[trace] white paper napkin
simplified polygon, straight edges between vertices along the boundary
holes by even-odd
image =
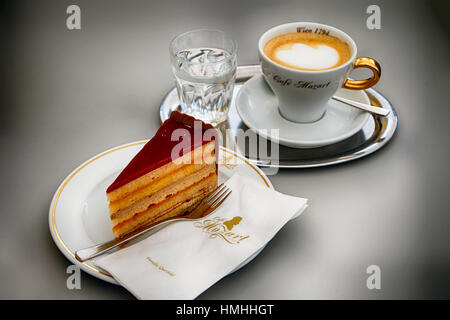
[[[266,244],[293,217],[300,214],[307,206],[306,199],[281,194],[250,178],[236,174],[225,183],[234,191],[227,200],[211,215],[199,221],[187,221],[175,222],[147,238],[131,246],[100,258],[94,262],[100,267],[106,270],[122,285],[139,299],[193,299],[232,271]]]

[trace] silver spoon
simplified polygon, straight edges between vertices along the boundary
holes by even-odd
[[[336,96],[333,96],[332,99],[339,101],[350,106],[352,106],[368,112],[374,114],[385,117],[390,113],[390,110],[383,108],[377,107],[362,103]],[[261,71],[261,67],[262,66],[258,65],[251,68],[247,68],[243,70],[238,71],[237,77],[241,80],[244,79],[248,79],[252,77],[256,73]]]
[[[386,116],[390,113],[390,110],[383,108],[377,107],[362,103],[343,98],[342,97],[332,96],[332,99],[336,100],[343,103],[360,109],[368,112],[374,114],[385,117]]]

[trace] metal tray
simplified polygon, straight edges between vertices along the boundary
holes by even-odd
[[[256,154],[250,154],[248,146],[235,143],[235,134],[238,129],[246,130],[248,129],[241,120],[237,112],[234,104],[236,95],[243,83],[255,75],[261,73],[260,65],[251,65],[249,66],[240,66],[237,70],[236,82],[227,121],[220,124],[217,128],[222,132],[224,140],[223,143],[229,147],[230,143],[234,146],[234,150],[243,155],[256,165],[263,167],[292,168],[307,168],[331,165],[346,162],[364,157],[378,150],[390,141],[394,134],[397,128],[398,120],[397,114],[391,103],[380,93],[373,89],[365,90],[371,101],[372,105],[392,110],[387,117],[371,116],[363,128],[357,133],[351,137],[338,143],[318,148],[304,149],[291,148],[279,145],[279,158],[274,163],[273,159],[260,157]],[[179,101],[176,88],[172,88],[163,99],[160,109],[160,118],[162,122],[167,119],[172,111],[180,108]],[[261,136],[257,139],[263,139]],[[270,146],[270,142],[266,143]],[[270,149],[268,153],[270,156]]]

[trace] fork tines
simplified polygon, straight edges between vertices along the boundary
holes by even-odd
[[[232,191],[227,186],[222,183],[206,200],[206,202],[210,207],[214,209],[221,205],[226,198],[230,195]]]
[[[197,208],[196,208],[190,213],[191,218],[200,218],[210,214],[216,209],[228,198],[232,191],[232,190],[222,183],[222,184],[217,187],[211,194],[201,201]]]

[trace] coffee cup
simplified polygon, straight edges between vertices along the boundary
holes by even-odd
[[[344,32],[336,28],[323,24],[307,22],[299,22],[280,25],[270,29],[261,36],[258,42],[258,48],[261,66],[265,79],[278,99],[279,112],[284,118],[293,122],[302,123],[316,122],[325,114],[328,101],[340,87],[353,90],[362,90],[374,86],[379,80],[381,73],[381,69],[378,63],[374,59],[366,57],[356,58],[357,50],[355,42]],[[372,77],[362,80],[354,80],[348,78],[349,73],[355,68],[369,68],[372,72]]]

